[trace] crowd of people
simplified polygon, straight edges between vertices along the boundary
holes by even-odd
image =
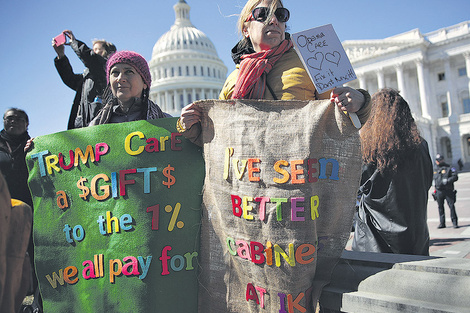
[[[436,156],[434,173],[427,142],[421,137],[407,102],[395,89],[381,89],[371,97],[366,90],[340,87],[322,94],[318,93],[294,48],[285,26],[291,15],[280,0],[248,0],[239,17],[238,26],[242,38],[231,50],[236,69],[228,76],[218,99],[316,100],[328,99],[342,110],[357,113],[363,127],[359,133],[363,151],[363,170],[354,225],[354,236],[352,249],[359,251],[429,255],[429,233],[427,223],[428,192],[434,181],[435,191],[434,196],[438,204],[440,219],[439,229],[445,227],[444,201],[448,202],[454,227],[459,227],[455,210],[455,194],[454,183],[458,178],[456,169],[445,163],[441,155]],[[54,64],[64,84],[76,92],[72,105],[67,129],[72,129],[110,123],[117,123],[170,117],[149,99],[151,76],[147,61],[138,53],[131,51],[118,51],[115,45],[104,40],[93,41],[91,50],[86,44],[75,37],[72,31],[66,29],[63,33],[68,39],[65,44],[53,40],[52,45],[57,54]],[[17,108],[9,108],[3,114],[4,128],[0,133],[0,155],[2,210],[13,210],[9,198],[23,201],[32,211],[33,205],[27,184],[28,174],[25,159],[26,151],[33,142],[28,133],[29,118],[25,111]],[[183,107],[176,129],[194,143],[201,146],[201,108],[196,102]],[[78,75],[74,72],[65,53],[68,44],[85,66],[84,72]],[[23,252],[32,261],[34,257],[32,235]],[[28,287],[17,287],[14,307],[17,312],[19,308],[18,300]],[[37,291],[37,279],[33,278],[28,293]]]

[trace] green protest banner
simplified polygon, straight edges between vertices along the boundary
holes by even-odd
[[[29,182],[34,204],[34,225],[35,265],[46,312],[197,312],[197,281],[201,194],[204,175],[204,168],[201,149],[189,142],[175,130],[176,117],[156,120],[104,125],[67,131],[35,138],[33,150],[27,154],[27,162],[30,173]]]

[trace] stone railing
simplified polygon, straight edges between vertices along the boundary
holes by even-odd
[[[355,252],[345,250],[338,264],[334,270],[331,283],[324,288],[320,301],[324,312],[330,313],[337,312],[372,312],[376,313],[383,312],[470,312],[470,259],[428,257],[407,255]]]
[[[455,25],[444,28],[425,34],[426,39],[433,43],[445,40],[459,36],[462,36],[469,33],[470,31],[470,26],[469,28],[470,22],[466,21]]]

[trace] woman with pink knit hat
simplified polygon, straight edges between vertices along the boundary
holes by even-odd
[[[112,123],[117,123],[141,120],[147,120],[167,117],[171,116],[163,112],[158,105],[149,100],[149,92],[151,84],[151,77],[149,67],[146,61],[140,54],[130,51],[119,51],[114,54],[108,59],[106,69],[107,81],[108,85],[107,89],[111,91],[112,95],[97,116],[90,122],[89,126]]]

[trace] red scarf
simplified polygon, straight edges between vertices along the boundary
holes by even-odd
[[[265,50],[260,52],[244,55],[240,58],[244,59],[240,63],[240,69],[232,96],[232,99],[263,99],[266,87],[266,77],[269,72],[277,61],[281,58],[284,53],[290,49],[293,45],[291,40],[286,39],[282,41],[280,45],[269,50]]]

